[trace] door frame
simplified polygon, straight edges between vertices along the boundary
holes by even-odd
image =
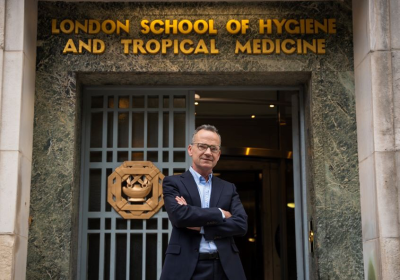
[[[112,85],[108,86],[86,86],[92,89],[102,89],[109,88],[113,90],[127,90],[131,89],[140,90],[140,89],[147,90],[155,89],[160,90],[186,90],[189,92],[188,99],[190,111],[194,111],[194,96],[196,91],[267,91],[275,90],[280,91],[298,91],[297,99],[292,100],[293,148],[293,155],[295,202],[296,208],[295,214],[296,220],[296,251],[297,273],[297,279],[302,280],[309,279],[309,273],[310,269],[309,264],[308,222],[307,205],[306,172],[305,125],[304,90],[302,86],[184,86],[180,87],[172,86],[164,86],[160,87],[154,86],[131,86]],[[79,213],[79,247],[77,259],[78,261],[78,275],[80,275],[82,242],[81,238],[82,224],[82,217]],[[189,144],[191,140],[191,133],[195,128],[195,117],[194,114],[189,117],[189,131],[185,132]],[[83,138],[86,125],[85,118],[83,118],[82,127],[82,138]],[[81,174],[81,188],[82,190],[83,182],[83,177]],[[82,164],[84,161],[83,154],[81,151],[81,156]],[[82,209],[82,199],[80,199],[80,209]],[[83,163],[81,167],[83,175]]]

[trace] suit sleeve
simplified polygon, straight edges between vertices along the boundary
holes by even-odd
[[[233,189],[233,193],[231,201],[231,207],[229,210],[232,215],[230,218],[223,220],[223,223],[217,225],[211,226],[204,226],[204,236],[206,240],[213,240],[227,237],[238,236],[242,236],[246,234],[248,225],[247,224],[247,215],[241,202],[235,186],[236,185],[232,184]]]
[[[163,183],[164,204],[170,220],[173,225],[177,227],[200,227],[208,225],[214,225],[222,223],[223,219],[221,213],[219,209],[215,207],[211,208],[203,208],[195,206],[189,205],[180,205],[176,202],[175,197],[177,196],[181,196],[179,189],[176,184],[171,177],[165,177]]]

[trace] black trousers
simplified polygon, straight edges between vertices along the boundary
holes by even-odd
[[[224,272],[219,259],[215,259],[213,260],[200,260],[198,261],[193,275],[191,279],[192,280],[228,280]]]

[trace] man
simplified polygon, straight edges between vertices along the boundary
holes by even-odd
[[[202,125],[196,129],[192,138],[192,142],[188,147],[188,153],[192,158],[192,165],[189,170],[181,175],[164,177],[163,190],[165,205],[170,220],[173,226],[171,238],[167,250],[161,280],[242,280],[246,279],[233,236],[244,235],[247,230],[247,216],[235,188],[234,184],[222,180],[212,175],[212,171],[220,157],[221,138],[216,128],[210,125]]]

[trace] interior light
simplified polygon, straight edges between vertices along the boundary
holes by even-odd
[[[193,104],[198,105],[199,105],[199,102],[196,102]]]
[[[256,241],[255,238],[249,238],[248,241],[251,242],[255,242]]]
[[[200,95],[199,94],[195,94],[195,100],[200,99]]]
[[[252,115],[251,118],[254,119],[255,117],[255,115]]]
[[[295,203],[287,203],[287,207],[292,208],[294,209],[295,207]]]
[[[250,148],[246,148],[246,155],[249,155],[250,151]]]
[[[269,106],[270,108],[274,108],[276,106],[274,104],[270,104]]]

